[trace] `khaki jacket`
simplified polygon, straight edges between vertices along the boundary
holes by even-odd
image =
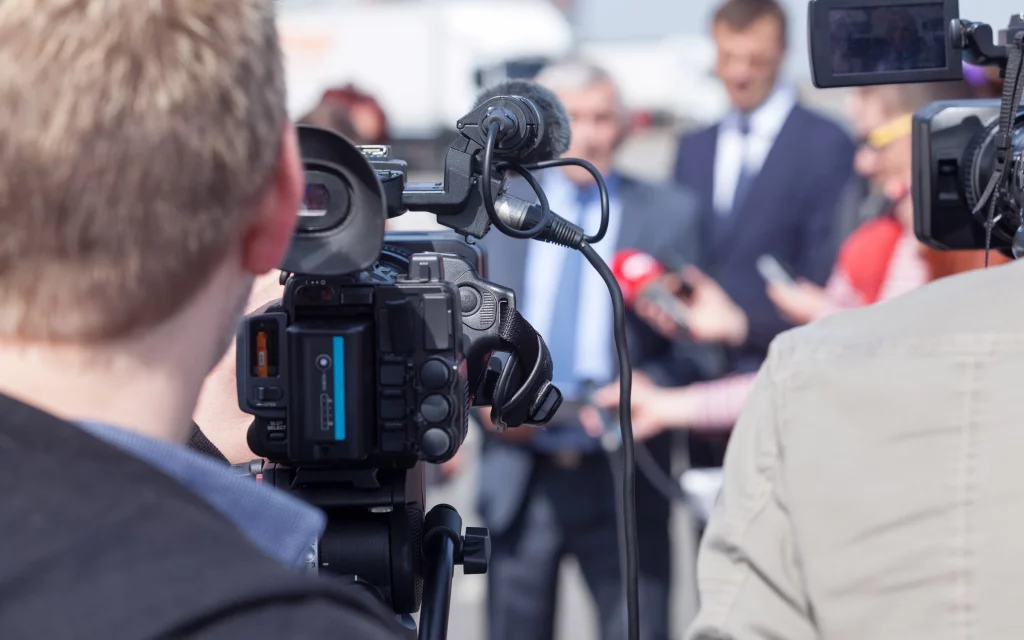
[[[782,335],[775,341],[732,438],[725,462],[724,486],[699,554],[698,575],[701,609],[687,636],[693,640],[928,640],[1024,638],[1024,264],[1016,263],[942,280],[897,299],[839,315]]]

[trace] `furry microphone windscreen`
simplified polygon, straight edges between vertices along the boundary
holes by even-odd
[[[476,102],[477,107],[489,99],[500,96],[511,96],[525,98],[533,102],[538,108],[542,125],[541,138],[534,149],[519,160],[523,165],[558,158],[568,150],[571,142],[570,120],[565,107],[552,91],[536,83],[522,80],[510,80],[496,85],[481,93]]]

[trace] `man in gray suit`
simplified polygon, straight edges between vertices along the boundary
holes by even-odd
[[[520,310],[545,338],[554,357],[554,378],[567,400],[547,429],[516,429],[500,435],[488,430],[482,453],[478,508],[493,538],[489,573],[489,628],[491,640],[552,639],[560,559],[572,554],[578,561],[599,613],[602,638],[622,638],[625,632],[616,508],[620,501],[612,478],[621,460],[609,460],[596,439],[588,436],[576,417],[588,381],[599,385],[616,379],[611,302],[606,287],[579,254],[546,243],[514,240],[495,232],[485,238],[491,279],[515,289]],[[618,250],[633,248],[652,254],[671,269],[697,261],[696,199],[686,191],[653,185],[619,174],[613,167],[614,155],[628,128],[616,85],[604,71],[584,62],[569,61],[547,68],[537,79],[561,98],[571,117],[572,145],[566,156],[589,160],[604,174],[612,200],[607,237],[594,247],[609,264]],[[641,553],[641,632],[644,640],[668,639],[668,602],[670,581],[669,502],[639,473],[636,493]],[[553,210],[593,232],[601,220],[598,192],[591,176],[578,168],[550,170],[540,178]],[[633,366],[663,385],[693,380],[681,362],[671,356],[672,347],[637,319],[629,319],[628,340]],[[670,441],[657,438],[646,443],[663,468],[668,466]]]

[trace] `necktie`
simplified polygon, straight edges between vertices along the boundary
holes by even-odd
[[[576,399],[579,395],[579,384],[575,377],[576,347],[576,337],[579,318],[579,304],[583,256],[581,252],[565,249],[564,261],[559,278],[559,286],[552,315],[551,327],[546,337],[554,366],[554,381],[567,399]],[[577,193],[581,223],[590,200],[590,190],[581,190]]]
[[[741,115],[738,124],[738,128],[741,138],[740,170],[735,187],[732,205],[727,217],[732,218],[740,210],[757,175],[757,171],[749,167],[748,157],[749,153],[750,125],[749,116]]]

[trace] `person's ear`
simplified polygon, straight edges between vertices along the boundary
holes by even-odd
[[[245,234],[243,248],[243,268],[254,275],[262,274],[280,266],[291,244],[292,236],[296,227],[304,190],[304,174],[296,130],[290,122],[284,127],[277,163],[263,196],[257,205],[258,209]]]

